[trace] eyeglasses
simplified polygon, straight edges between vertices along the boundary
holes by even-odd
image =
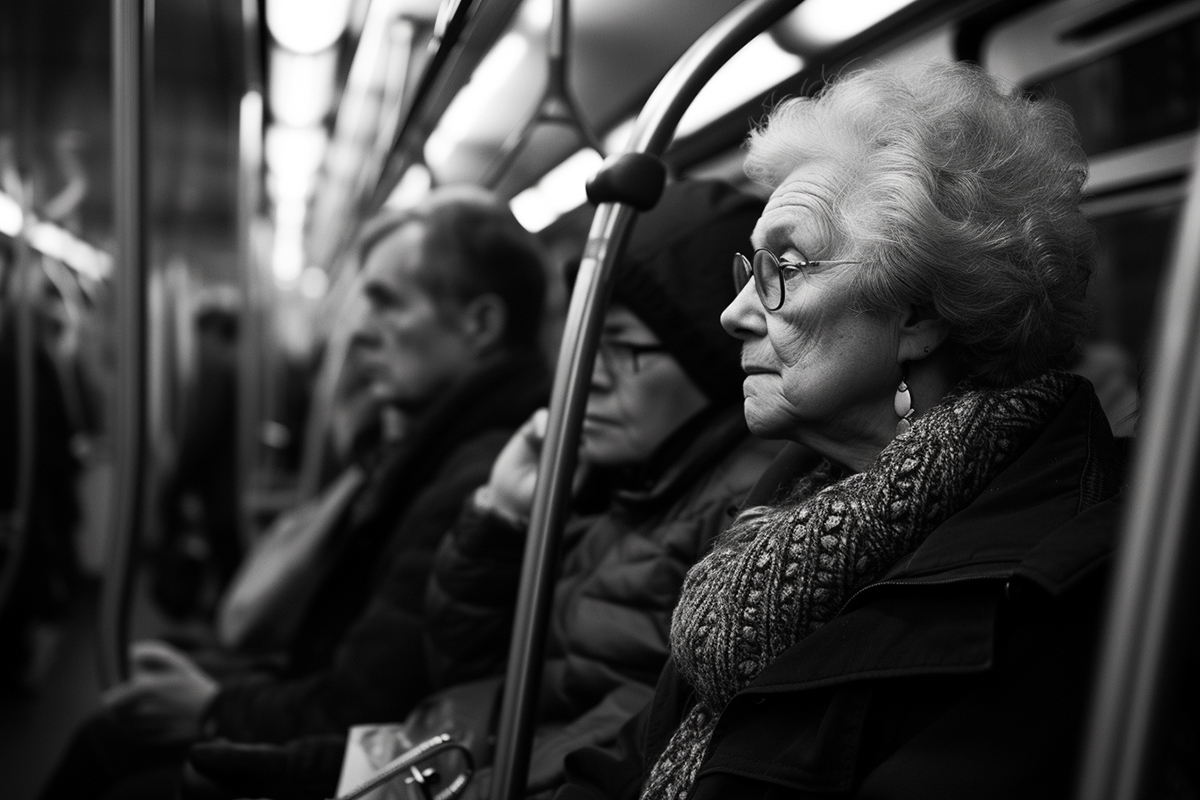
[[[733,263],[733,276],[736,290],[739,294],[749,280],[754,279],[756,290],[765,310],[772,311],[780,309],[784,302],[786,291],[786,273],[796,272],[805,268],[826,265],[859,264],[864,262],[856,260],[807,260],[802,254],[799,261],[781,261],[770,251],[760,247],[754,251],[752,261],[740,253],[735,253]]]
[[[641,360],[643,356],[667,352],[667,348],[659,344],[640,344],[628,342],[610,340],[602,338],[599,343],[597,355],[609,373],[619,372],[627,374],[635,374],[640,372],[642,365]]]

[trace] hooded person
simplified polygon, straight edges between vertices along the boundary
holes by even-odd
[[[719,313],[733,295],[727,255],[744,247],[763,203],[718,181],[682,181],[668,186],[657,208],[639,217],[616,273],[612,303],[605,316],[590,388],[580,448],[581,478],[563,540],[564,557],[556,587],[529,780],[530,795],[546,792],[562,782],[562,757],[582,745],[607,742],[648,700],[667,655],[670,618],[686,573],[728,524],[747,492],[780,448],[751,437],[742,416],[738,346],[720,328]],[[490,784],[490,741],[511,630],[526,531],[547,415],[543,408],[512,437],[438,551],[426,599],[426,653],[430,674],[444,689],[419,705],[403,726],[395,750],[446,730],[473,749],[479,770],[466,793],[485,797]],[[295,795],[267,782],[237,783],[230,753],[193,751],[192,766],[209,777],[224,776],[229,793],[270,791],[275,800],[333,792],[336,774],[308,775],[308,782],[287,778]],[[326,763],[311,741],[291,745],[301,760]],[[326,744],[340,753],[343,741]]]

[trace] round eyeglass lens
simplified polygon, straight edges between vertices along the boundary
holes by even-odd
[[[765,249],[759,249],[754,252],[753,270],[757,291],[765,309],[771,311],[777,310],[783,305],[784,293],[783,274],[778,260],[774,254]]]

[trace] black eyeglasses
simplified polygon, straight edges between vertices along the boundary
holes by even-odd
[[[859,264],[864,262],[856,260],[809,260],[803,257],[798,261],[781,261],[770,251],[761,247],[753,252],[753,261],[740,253],[735,253],[733,263],[733,275],[736,291],[740,293],[746,284],[753,278],[756,290],[765,310],[772,311],[780,309],[784,302],[786,291],[786,273],[798,271],[805,268],[826,265]]]
[[[601,338],[598,348],[598,358],[604,363],[605,367],[610,373],[617,372],[628,374],[638,373],[641,369],[642,356],[667,352],[667,348],[659,344],[640,344]]]

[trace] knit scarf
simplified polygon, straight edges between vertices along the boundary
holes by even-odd
[[[722,709],[776,657],[837,615],[854,592],[881,577],[903,557],[913,552],[937,526],[970,503],[1007,464],[1027,447],[1062,406],[1077,382],[1065,373],[1051,373],[1006,390],[988,389],[962,384],[915,421],[910,430],[896,437],[866,470],[836,481],[827,463],[799,483],[780,505],[747,509],[688,575],[672,620],[671,651],[679,673],[693,689],[697,698],[654,766],[641,795],[642,800],[678,800],[688,795]]]

